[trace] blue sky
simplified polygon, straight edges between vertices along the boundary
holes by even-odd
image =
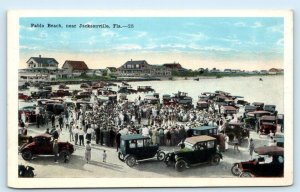
[[[47,57],[55,57],[61,65],[65,60],[84,60],[92,68],[101,68],[107,66],[119,66],[131,59],[146,59],[149,63],[158,64],[173,62],[178,62],[188,68],[210,67],[225,68],[229,67],[250,69],[259,68],[282,67],[283,57],[283,18],[259,18],[255,17],[241,18],[228,18],[224,17],[220,18],[190,18],[186,17],[158,18],[118,18],[86,18],[82,17],[74,18],[46,18],[20,18],[20,65],[24,66],[27,59],[32,56],[40,55]],[[84,28],[79,28],[79,24],[108,24],[111,28],[90,29]],[[123,25],[133,24],[135,28],[112,28],[113,23]],[[64,28],[47,28],[47,23],[54,24],[61,24]],[[45,28],[33,28],[30,24],[44,24]],[[65,24],[76,24],[78,28],[66,28]]]

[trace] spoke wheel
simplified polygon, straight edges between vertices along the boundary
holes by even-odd
[[[22,152],[22,158],[27,161],[31,160],[32,158],[32,152],[30,150],[26,150]]]
[[[210,161],[211,165],[218,165],[220,161],[220,159],[219,155],[214,155],[211,159],[211,163]]]
[[[136,158],[133,156],[129,156],[128,158],[127,156],[126,163],[129,167],[133,167],[136,163]]]
[[[237,163],[236,163],[232,166],[231,171],[231,173],[235,176],[239,176],[241,174],[241,170],[239,168]]]
[[[186,166],[185,164],[186,164],[184,160],[178,160],[180,161],[176,162],[175,167],[176,171],[181,172],[185,170]]]
[[[163,161],[165,158],[165,153],[161,151],[159,151],[157,155],[157,159],[160,161]]]
[[[124,157],[122,153],[118,153],[118,157],[120,161],[124,162]]]

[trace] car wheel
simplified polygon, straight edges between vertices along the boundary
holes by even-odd
[[[64,162],[65,163],[69,162],[70,158],[70,152],[66,150],[64,150],[60,152],[59,155],[60,160]]]
[[[235,176],[239,176],[241,173],[241,171],[238,166],[238,163],[236,163],[232,166],[231,171],[231,173]]]
[[[180,161],[176,162],[175,167],[176,171],[181,172],[185,170],[186,166],[186,162],[183,160],[178,160]]]
[[[218,155],[214,155],[211,159],[210,164],[213,165],[218,165],[220,161],[220,156]]]
[[[130,156],[126,158],[126,163],[129,167],[133,167],[136,163],[136,158],[134,156]]]
[[[124,162],[124,157],[122,153],[118,153],[118,157],[120,161]]]
[[[162,161],[165,159],[165,153],[161,151],[160,150],[157,154],[157,160]]]
[[[32,156],[32,152],[31,151],[27,149],[28,150],[24,150],[22,153],[22,158],[27,161],[31,160],[33,155]]]
[[[249,172],[242,172],[240,175],[240,177],[253,177],[253,175]]]

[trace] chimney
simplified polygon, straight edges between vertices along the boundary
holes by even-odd
[[[39,55],[39,58],[41,58],[41,55]]]

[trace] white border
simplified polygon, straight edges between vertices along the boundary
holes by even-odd
[[[8,12],[8,28],[7,32],[8,36],[7,44],[8,54],[7,82],[8,91],[7,89],[8,137],[8,166],[7,170],[8,174],[8,186],[16,188],[60,188],[83,187],[87,188],[96,187],[190,187],[233,186],[284,186],[293,184],[293,13],[289,10],[181,10],[176,10],[16,10]],[[186,179],[182,178],[86,178],[41,178],[25,179],[17,177],[18,153],[18,149],[16,139],[17,132],[18,98],[18,80],[19,48],[19,18],[22,17],[123,17],[133,17],[284,17],[284,105],[285,123],[285,150],[285,156],[285,160],[284,178],[252,178],[248,179],[226,178],[190,178]]]

